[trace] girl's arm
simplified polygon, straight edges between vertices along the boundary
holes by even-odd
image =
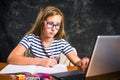
[[[57,61],[55,59],[45,58],[36,58],[28,57],[24,56],[26,49],[23,45],[19,44],[16,46],[17,47],[13,49],[13,50],[8,57],[7,62],[11,64],[15,64],[24,65],[41,65],[42,66],[51,67],[57,64]]]

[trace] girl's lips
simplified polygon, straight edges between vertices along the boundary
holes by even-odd
[[[50,32],[51,35],[54,35],[54,32]]]

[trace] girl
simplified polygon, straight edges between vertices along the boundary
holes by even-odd
[[[40,11],[38,16],[35,22],[35,23],[32,28],[21,40],[17,46],[13,50],[8,57],[8,63],[14,64],[27,65],[38,65],[48,67],[52,67],[56,65],[57,63],[56,57],[58,60],[61,52],[62,53],[65,54],[68,58],[74,65],[79,66],[81,67],[83,71],[86,69],[89,61],[89,59],[87,58],[80,59],[73,50],[71,45],[66,41],[66,35],[64,29],[64,17],[61,11],[57,8],[53,6],[47,6]],[[31,57],[25,57],[24,55],[27,50],[29,50],[31,55]]]

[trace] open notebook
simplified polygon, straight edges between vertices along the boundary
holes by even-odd
[[[51,68],[43,67],[43,66],[29,65],[18,65],[8,64],[7,66],[0,71],[0,74],[8,74],[21,73],[28,73],[32,74],[39,73],[46,73],[51,74],[55,73],[66,72],[67,70],[67,69],[66,65],[61,64],[57,64],[57,65]]]
[[[120,36],[114,36],[108,35],[110,36],[98,36],[94,47],[93,53],[91,55],[90,63],[87,70],[86,75],[86,77],[96,76],[98,75],[110,73],[118,71],[120,71]]]

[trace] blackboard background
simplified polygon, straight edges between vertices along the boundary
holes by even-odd
[[[26,32],[30,29],[33,24],[40,9],[45,6],[50,5],[56,6],[61,9],[64,14],[65,18],[65,28],[68,38],[68,40],[72,46],[74,46],[77,50],[79,57],[83,57],[86,56],[90,57],[91,52],[95,42],[97,36],[100,35],[119,35],[120,33],[120,8],[120,0],[0,0],[0,61],[5,62],[9,54],[12,50],[17,44]]]

